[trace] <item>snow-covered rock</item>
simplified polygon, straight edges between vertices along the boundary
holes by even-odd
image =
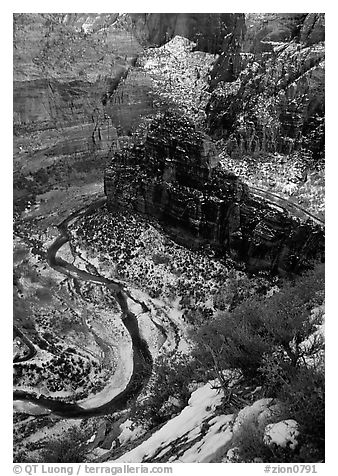
[[[128,419],[125,422],[120,425],[121,433],[118,438],[119,440],[120,445],[124,444],[135,439],[139,437],[143,434],[145,430],[141,427],[140,426],[134,427],[134,424],[132,420]]]
[[[280,408],[280,405],[274,399],[270,398],[264,398],[255,402],[251,405],[245,407],[239,412],[234,424],[233,429],[234,433],[238,432],[243,424],[254,420],[258,425],[266,425],[268,419],[277,414]]]
[[[310,321],[314,324],[315,328],[314,332],[307,337],[299,346],[301,351],[305,354],[305,361],[308,366],[317,366],[317,368],[321,365],[323,365],[324,348],[325,334],[325,308],[324,304],[316,307],[311,310]]]
[[[281,403],[271,398],[261,399],[245,407],[236,414],[224,414],[223,403],[223,392],[219,390],[219,383],[217,379],[198,388],[192,393],[187,405],[184,409],[138,445],[113,461],[121,463],[138,463],[173,462],[196,463],[221,462],[230,463],[237,462],[239,452],[238,439],[246,424],[252,424],[261,429],[262,433],[266,429],[266,439],[270,437],[269,429],[272,428],[271,441],[275,442],[280,427],[267,424],[276,420],[281,409]],[[138,434],[138,427],[134,428],[132,420],[126,420],[121,427],[122,432],[119,437],[120,445],[133,440],[144,434],[144,429]],[[178,403],[173,398],[171,403]]]
[[[209,428],[204,437],[188,450],[184,454],[181,458],[181,462],[202,462],[207,463],[212,461],[223,453],[225,448],[231,440],[233,435],[232,430],[233,414],[221,415],[217,416],[208,422]]]
[[[95,432],[86,442],[86,444],[92,443],[95,439],[96,435]]]
[[[209,462],[224,451],[227,444],[232,440],[232,429],[233,415],[216,415],[215,410],[221,405],[222,395],[210,382],[192,393],[188,406],[184,408],[180,414],[169,421],[137,447],[126,453],[115,461],[120,462],[152,462],[159,461],[182,462]]]
[[[222,461],[222,462],[227,463],[236,463],[240,462],[239,459],[239,448],[237,447],[232,447],[234,448],[230,448],[227,453],[225,458]]]
[[[288,447],[294,450],[298,444],[297,438],[299,435],[298,424],[295,420],[289,419],[290,420],[285,420],[275,423],[267,425],[264,432],[264,436],[263,440],[266,445],[270,446],[274,444],[280,446],[284,448]]]
[[[165,415],[169,415],[179,411],[184,405],[183,405],[181,400],[173,396],[170,396],[167,401],[163,403],[163,404],[159,410],[159,413]]]

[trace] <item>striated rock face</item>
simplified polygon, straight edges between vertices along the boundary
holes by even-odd
[[[153,46],[161,46],[175,36],[182,36],[196,43],[196,49],[211,53],[220,53],[225,50],[231,45],[235,45],[244,34],[245,30],[245,19],[244,14],[236,13],[146,13],[144,14],[130,14],[134,28],[140,38],[144,41]]]
[[[324,157],[324,83],[325,79],[324,66],[324,14],[248,14],[246,18],[247,32],[235,61],[241,66],[241,72],[233,78],[229,77],[227,64],[222,65],[222,61],[226,62],[226,53],[216,62],[212,72],[211,89],[212,93],[207,109],[209,131],[215,137],[225,139],[227,152],[231,155],[239,155],[272,152],[289,154],[299,150],[316,161]]]
[[[189,246],[209,245],[223,254],[227,253],[235,259],[243,260],[250,270],[291,271],[306,265],[307,261],[321,256],[324,245],[323,231],[320,227],[309,222],[302,223],[281,209],[251,195],[247,186],[234,174],[224,169],[217,159],[213,146],[208,137],[200,133],[184,118],[166,114],[155,119],[148,129],[146,140],[141,144],[135,145],[115,154],[111,165],[105,172],[105,190],[108,206],[112,210],[120,207],[133,210],[154,217],[166,225],[169,231],[182,243]]]
[[[134,29],[143,42],[155,46],[161,46],[177,35],[188,39],[196,43],[195,49],[205,52],[222,55],[215,60],[215,65],[211,72],[211,84],[216,84],[219,80],[228,81],[232,81],[236,79],[242,68],[242,62],[240,54],[242,43],[244,39],[246,29],[245,20],[245,15],[240,13],[172,13],[168,14],[158,13],[152,13],[148,14],[131,14]]]
[[[255,53],[267,51],[274,51],[271,42],[287,42],[298,36],[301,27],[307,15],[306,13],[245,13],[246,29],[246,33],[243,48],[245,52],[256,54]]]
[[[254,53],[266,51],[274,51],[271,42],[289,42],[293,40],[309,45],[323,41],[325,40],[324,14],[320,13],[245,13],[246,31],[243,47],[244,51]]]
[[[153,85],[151,79],[141,67],[135,67],[129,71],[127,76],[120,81],[114,93],[107,103],[106,112],[111,119],[113,124],[117,129],[120,135],[128,136],[133,132],[142,121],[143,117],[148,115],[154,113],[153,100]]]
[[[14,111],[15,133],[62,128],[64,137],[66,127],[83,124],[86,132],[91,128],[90,134],[83,137],[83,152],[88,151],[88,144],[100,144],[99,151],[108,147],[95,131],[108,127],[107,114],[113,127],[121,129],[121,135],[128,135],[140,118],[152,112],[151,82],[135,64],[142,47],[136,37],[145,45],[163,45],[177,34],[195,42],[196,49],[217,54],[209,77],[211,97],[207,109],[207,127],[211,136],[225,139],[227,152],[232,155],[272,152],[291,153],[298,150],[303,150],[317,159],[323,156],[324,138],[324,14],[311,13],[275,14],[186,13],[114,14],[14,14]]]
[[[305,18],[300,30],[300,42],[304,42],[307,46],[321,42],[325,40],[325,15],[322,13],[309,13]]]
[[[71,14],[14,14],[14,131],[16,135],[46,130],[62,130],[59,139],[63,153],[72,153],[73,127],[78,126],[75,151],[84,153],[109,150],[109,144],[115,140],[116,134],[126,136],[130,134],[146,115],[153,112],[152,81],[136,63],[138,56],[143,49],[136,37],[146,45],[162,45],[178,34],[194,41],[197,49],[214,53],[227,49],[229,59],[238,46],[238,39],[242,36],[245,27],[243,14],[129,14],[75,13]],[[55,134],[51,140],[54,151]],[[64,144],[69,141],[69,152]],[[82,131],[82,146],[80,139]]]
[[[14,14],[14,133],[16,137],[42,131],[50,131],[50,137],[45,137],[45,143],[54,155],[97,152],[100,156],[108,151],[116,133],[105,109],[108,98],[113,94],[121,79],[126,75],[142,48],[130,32],[115,23],[119,18],[118,14]]]
[[[192,51],[205,52],[215,54],[213,61],[222,50],[228,52],[223,60],[227,62],[226,73],[231,79],[240,72],[241,64],[236,60],[245,29],[244,14],[194,14],[190,13],[152,14],[129,14],[124,18],[132,23],[128,27],[144,46],[160,46],[166,44],[174,38],[184,38],[192,41]],[[155,84],[161,74],[148,74],[145,68],[141,66],[142,61],[138,61],[133,69],[128,70],[128,74],[119,84],[114,94],[108,98],[106,111],[121,135],[130,135],[140,123],[143,117],[154,114],[154,103],[158,109],[163,107],[163,94],[170,92],[173,84],[167,84],[163,91],[159,91]],[[157,69],[165,68],[166,62],[164,50],[162,50],[163,57]],[[177,52],[177,57],[182,60],[182,55]]]

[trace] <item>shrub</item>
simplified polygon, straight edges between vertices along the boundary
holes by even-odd
[[[255,459],[259,459],[265,462],[288,462],[293,461],[294,455],[294,451],[287,448],[266,446],[263,441],[265,426],[259,426],[256,420],[253,419],[242,424],[242,425],[232,444],[238,448],[238,453],[239,461],[247,463],[255,462]]]
[[[231,312],[221,312],[191,335],[195,343],[194,356],[207,367],[212,368],[218,377],[226,395],[228,382],[223,381],[223,369],[238,368],[242,371],[245,381],[254,380],[262,385],[266,396],[276,397],[284,403],[284,412],[280,419],[295,419],[299,425],[300,431],[299,444],[295,451],[277,447],[266,447],[263,442],[263,429],[251,422],[244,425],[234,445],[240,447],[239,454],[240,460],[248,462],[260,457],[264,462],[307,462],[324,461],[324,377],[321,362],[316,366],[308,359],[323,349],[322,338],[312,338],[310,344],[306,346],[302,343],[314,334],[323,317],[319,308],[317,313],[311,313],[312,309],[321,305],[324,297],[324,266],[318,266],[312,271],[306,273],[294,282],[286,282],[280,291],[264,301],[256,297],[241,303]]]
[[[149,427],[154,427],[166,421],[172,415],[160,412],[161,407],[168,401],[169,397],[175,397],[180,403],[182,409],[187,403],[190,397],[191,392],[189,388],[189,384],[198,373],[196,363],[181,354],[176,354],[170,362],[167,361],[167,357],[160,357],[154,365],[153,379],[149,383],[148,395],[142,400],[134,405],[132,412],[132,419]]]
[[[194,357],[214,369],[220,377],[223,369],[239,368],[245,377],[252,379],[261,379],[275,371],[274,378],[278,377],[277,366],[287,373],[305,362],[305,357],[313,355],[321,349],[323,345],[321,339],[314,339],[311,346],[302,346],[302,342],[315,332],[322,317],[319,312],[316,316],[310,315],[313,307],[322,303],[323,297],[324,276],[322,266],[300,277],[295,283],[286,283],[280,292],[267,299],[254,298],[246,300],[240,304],[231,312],[220,312],[212,319],[197,330],[191,333],[191,337],[195,344]],[[270,367],[264,369],[264,364],[269,362]],[[275,359],[274,366],[271,359]]]
[[[197,345],[194,352],[194,356],[199,360],[204,362],[208,366],[212,366],[217,372],[218,378],[222,370],[232,368],[238,368],[242,371],[244,375],[250,378],[255,376],[262,359],[262,355],[270,350],[271,344],[255,330],[257,326],[260,318],[261,310],[259,303],[246,301],[239,306],[231,313],[221,313],[214,319],[199,328],[196,334],[192,336]]]
[[[287,412],[286,417],[295,419],[299,423],[301,439],[299,440],[301,448],[298,455],[299,461],[311,462],[324,460],[325,442],[325,378],[322,372],[315,369],[302,367],[295,372],[288,383],[284,384],[277,396],[281,400],[286,403]]]
[[[81,430],[75,426],[70,428],[62,438],[48,441],[46,445],[40,454],[41,462],[50,463],[76,463],[83,462],[86,452],[86,441],[88,436]]]
[[[152,257],[152,259],[155,265],[163,264],[168,265],[170,260],[171,259],[167,256],[161,253],[154,253]]]

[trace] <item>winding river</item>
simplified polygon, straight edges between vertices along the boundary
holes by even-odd
[[[69,277],[95,284],[104,285],[113,293],[122,311],[122,322],[131,336],[133,351],[133,370],[132,375],[125,389],[108,402],[100,406],[89,408],[84,408],[75,403],[69,403],[23,391],[14,391],[14,400],[27,401],[49,410],[53,413],[66,418],[88,417],[98,415],[110,414],[128,407],[131,401],[135,399],[142,389],[144,384],[151,375],[152,367],[152,358],[146,341],[141,338],[136,316],[129,310],[126,297],[131,295],[124,289],[121,283],[103,277],[98,274],[93,274],[81,269],[57,256],[58,250],[69,241],[68,225],[83,216],[103,207],[106,202],[106,198],[102,198],[89,205],[73,213],[58,226],[60,233],[48,250],[47,257],[49,265],[57,271]],[[265,200],[274,205],[278,204],[282,208],[292,214],[297,215],[301,214],[319,225],[324,226],[324,222],[297,205],[289,202],[280,196],[256,187],[250,187],[253,194],[265,198]],[[140,303],[146,311],[148,311],[144,303]],[[156,324],[165,334],[163,327]]]
[[[27,401],[49,410],[55,414],[67,418],[91,417],[97,415],[111,414],[128,407],[131,401],[135,399],[142,389],[145,382],[150,377],[152,369],[152,358],[146,341],[141,338],[136,316],[129,310],[124,289],[120,283],[80,269],[57,256],[58,250],[69,241],[68,225],[80,217],[90,213],[104,206],[107,199],[103,198],[73,213],[58,226],[60,233],[48,250],[47,255],[48,263],[53,269],[69,277],[105,286],[111,291],[119,304],[122,312],[122,322],[129,333],[132,341],[133,353],[133,370],[132,375],[125,389],[104,405],[86,409],[75,403],[69,403],[23,391],[14,391],[13,399]]]

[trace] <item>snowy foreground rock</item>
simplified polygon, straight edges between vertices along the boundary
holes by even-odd
[[[270,424],[266,426],[264,434],[264,443],[270,446],[274,444],[280,446],[284,448],[288,447],[291,449],[295,449],[298,444],[297,439],[299,435],[298,424],[295,420],[289,419],[274,424]]]
[[[268,425],[272,418],[278,417],[279,405],[271,398],[262,399],[244,408],[237,414],[224,414],[221,409],[222,395],[210,382],[192,393],[188,406],[183,409],[181,413],[169,421],[139,445],[114,461],[119,462],[133,463],[146,462],[181,462],[190,463],[199,462],[203,463],[212,462],[233,462],[236,458],[233,453],[237,453],[234,449],[236,437],[241,433],[244,424],[254,422],[263,429],[266,428],[265,436],[270,438],[268,444],[272,441],[277,443],[275,436],[282,429],[281,425],[287,422],[281,422],[274,425]],[[284,438],[291,440],[291,433]],[[291,431],[297,430],[294,425]]]

